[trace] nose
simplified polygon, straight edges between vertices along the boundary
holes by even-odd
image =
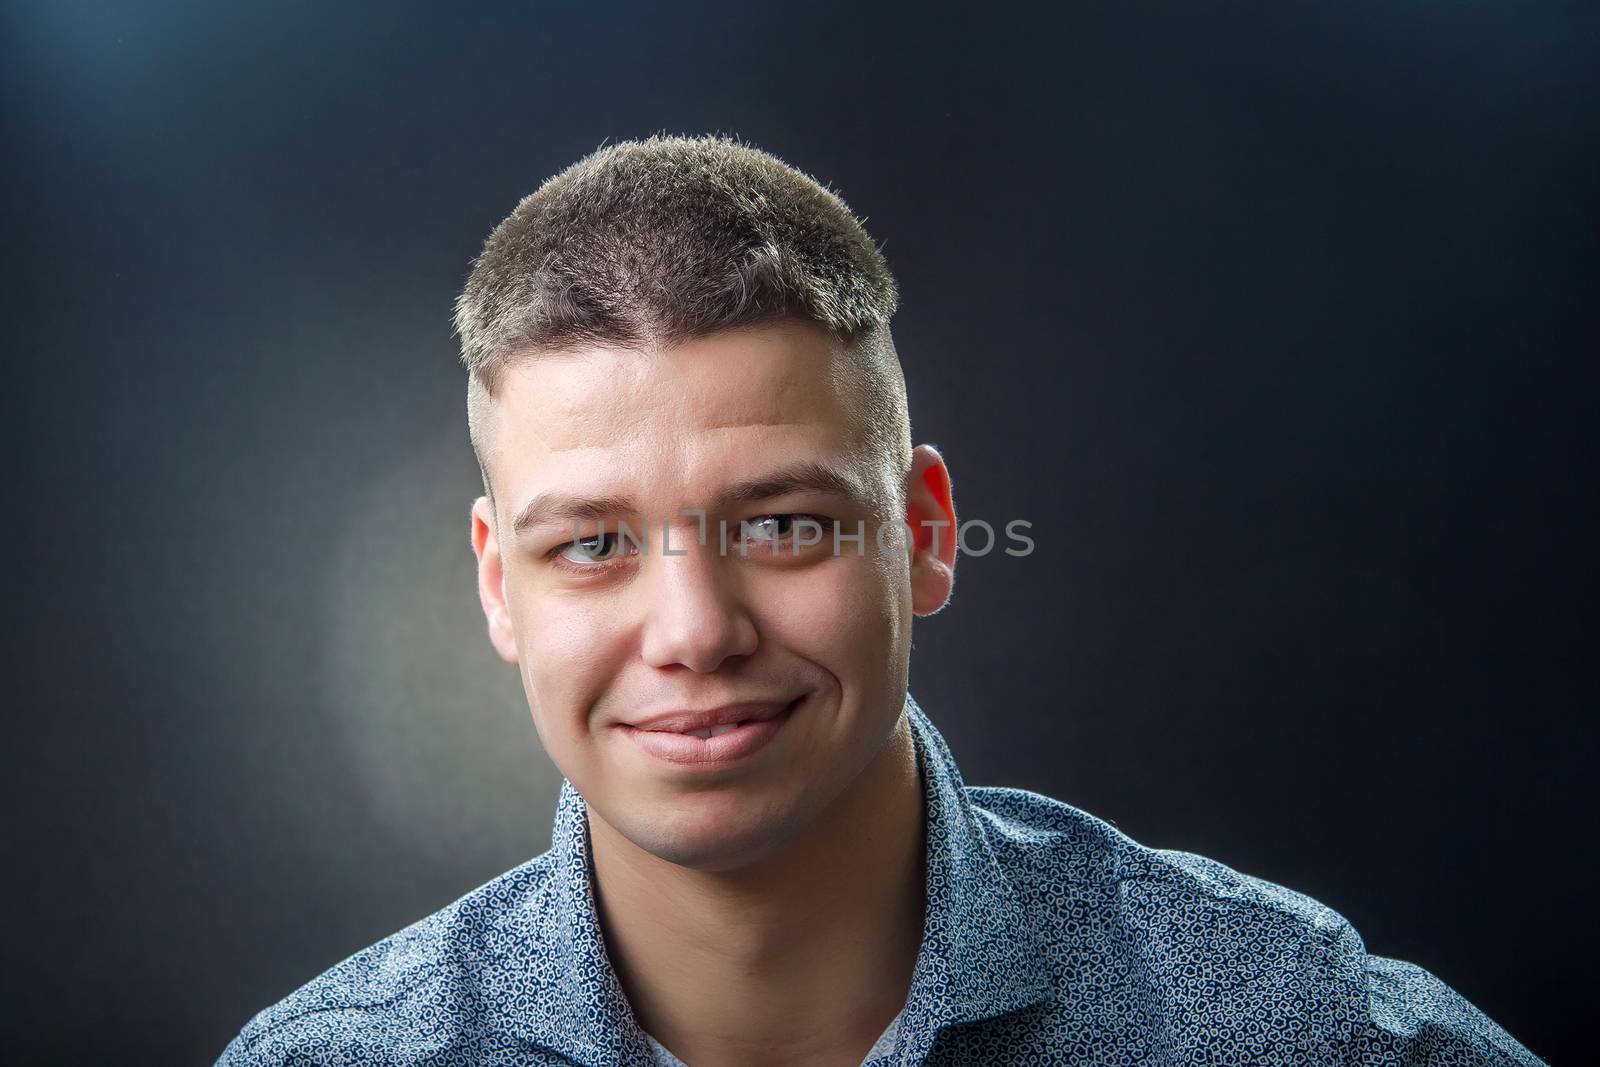
[[[730,657],[752,655],[758,644],[758,632],[727,559],[718,555],[716,544],[698,545],[690,539],[686,554],[669,556],[657,551],[650,559],[646,613],[642,639],[642,656],[651,667],[666,668],[678,663],[700,674],[715,671]]]

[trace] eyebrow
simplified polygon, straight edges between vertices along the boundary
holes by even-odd
[[[816,491],[839,496],[858,502],[867,502],[866,493],[855,478],[841,470],[816,461],[806,461],[751,479],[728,486],[719,493],[713,504],[719,509],[731,504],[751,503],[804,491]],[[635,514],[637,509],[633,501],[627,497],[612,495],[585,497],[548,490],[533,497],[518,513],[513,522],[513,533],[519,535],[534,527],[550,524],[602,519],[614,516]]]

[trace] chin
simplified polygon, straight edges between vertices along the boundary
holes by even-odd
[[[670,811],[659,809],[649,818],[634,824],[625,836],[654,856],[681,866],[704,871],[730,870],[755,862],[789,838],[795,829],[794,820],[776,805],[753,803],[750,799],[725,796],[682,797]]]

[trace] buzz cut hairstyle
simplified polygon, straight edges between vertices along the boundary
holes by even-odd
[[[493,403],[507,368],[539,354],[606,346],[650,351],[728,331],[799,319],[822,326],[856,355],[864,388],[868,438],[889,460],[891,508],[904,509],[904,484],[911,465],[910,429],[904,378],[888,325],[898,303],[898,288],[880,250],[839,195],[768,152],[721,135],[657,136],[602,147],[547,180],[493,230],[455,303],[454,323],[468,380],[468,429],[488,498],[495,501],[484,457]]]

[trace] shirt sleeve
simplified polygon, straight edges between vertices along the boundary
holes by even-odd
[[[1364,972],[1370,1020],[1357,1031],[1355,1064],[1391,1067],[1509,1067],[1546,1066],[1543,1061],[1453,989],[1424,968],[1404,961],[1368,954]]]
[[[216,1061],[215,1067],[268,1067],[268,1061],[254,1053],[244,1033],[240,1033],[229,1042]]]

